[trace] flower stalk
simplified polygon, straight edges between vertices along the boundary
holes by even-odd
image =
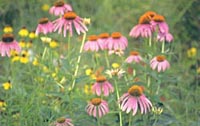
[[[71,44],[70,43],[71,39],[71,35],[69,33],[68,36],[68,47],[67,45],[68,49],[68,58],[70,54],[70,50]]]
[[[118,86],[116,81],[115,79],[114,85],[115,83],[115,87],[117,98],[118,101],[120,97],[119,98],[119,93]],[[122,114],[121,109],[119,112],[119,114],[120,126],[123,126],[122,119]],[[120,109],[120,104],[118,102],[118,108]]]
[[[71,90],[73,90],[75,86],[76,77],[80,66],[80,64],[79,66],[81,58],[81,54],[83,51],[84,44],[86,37],[86,33],[83,34],[83,39],[82,40],[80,49],[79,54],[77,61],[77,63],[73,77],[72,85]]]
[[[165,41],[163,41],[162,44],[162,48],[161,53],[164,53],[165,49]]]
[[[150,35],[149,40],[149,47],[151,47],[152,43],[152,37]]]

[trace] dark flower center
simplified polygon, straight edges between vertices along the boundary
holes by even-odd
[[[122,36],[120,32],[113,32],[111,35],[111,36],[113,39],[117,39],[121,37]]]
[[[156,13],[152,11],[148,11],[143,15],[145,15],[151,20],[156,14]]]
[[[156,59],[158,62],[162,62],[166,59],[165,56],[161,55],[159,56],[157,56]]]
[[[137,85],[133,85],[131,88],[129,88],[128,92],[130,95],[138,97],[142,95],[143,93],[143,88]]]
[[[65,4],[64,1],[59,0],[55,2],[54,5],[56,7],[61,7]]]
[[[139,20],[139,24],[150,24],[150,20],[148,16],[146,15],[142,15]]]
[[[25,58],[26,56],[26,54],[22,54],[22,57]]]
[[[40,18],[39,20],[39,24],[44,24],[48,23],[49,19],[48,21],[48,18]]]
[[[58,123],[64,123],[65,122],[65,118],[63,117],[59,118],[57,120]]]
[[[98,38],[98,36],[94,35],[90,35],[88,38],[89,41],[96,41]]]
[[[13,42],[14,39],[14,35],[9,33],[7,34],[3,34],[2,39],[3,42],[8,43]]]
[[[131,50],[130,55],[138,56],[139,54],[140,53],[136,51],[132,51]]]
[[[25,28],[25,30],[28,29],[24,26],[20,29],[24,30]]]
[[[101,98],[93,98],[92,100],[91,98],[91,103],[96,106],[100,105],[101,103]]]
[[[98,38],[105,39],[109,37],[109,33],[102,33],[98,36],[100,37]]]
[[[165,20],[165,18],[161,15],[155,15],[153,18],[154,21],[157,22],[164,22]]]
[[[69,11],[71,12],[67,12],[64,14],[64,18],[68,20],[74,20],[77,16],[75,12]]]
[[[96,82],[97,82],[101,83],[106,81],[106,80],[105,76],[99,76],[96,78]]]

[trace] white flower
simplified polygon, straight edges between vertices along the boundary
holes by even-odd
[[[119,56],[120,56],[124,55],[124,51],[120,49],[116,50],[109,50],[108,54],[110,55],[115,54]]]
[[[118,76],[118,78],[121,78],[125,72],[123,69],[118,68],[116,69],[106,70],[105,73],[109,75],[110,79],[111,78],[114,76]]]

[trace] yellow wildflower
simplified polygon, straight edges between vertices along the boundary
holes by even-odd
[[[2,85],[4,89],[4,90],[8,90],[12,88],[12,83],[11,85],[10,81],[3,83]]]
[[[89,18],[84,18],[83,21],[83,23],[87,25],[91,23],[91,19]]]
[[[24,40],[23,40],[19,42],[19,44],[21,48],[25,48],[26,44]]]
[[[11,61],[14,62],[19,61],[20,60],[20,56],[17,54],[14,56],[13,56]]]
[[[90,75],[91,79],[95,79],[94,80],[96,79],[96,75],[94,74],[92,74]]]
[[[89,68],[85,70],[85,74],[88,76],[92,74],[93,72],[92,68]]]
[[[157,115],[158,115],[162,114],[163,110],[163,108],[162,107],[158,107],[154,106],[153,108],[152,106],[152,112]]]
[[[13,28],[10,26],[5,26],[3,30],[4,33],[12,33],[13,32]]]
[[[43,41],[41,42],[47,43],[51,42],[52,38],[48,37],[41,37],[39,38]]]
[[[27,57],[23,55],[22,56],[21,58],[20,56],[20,62],[24,64],[28,63],[29,61],[28,57]]]
[[[43,71],[46,73],[50,72],[48,71],[50,70],[46,67],[48,66],[43,66]]]
[[[0,99],[0,112],[3,111],[7,110],[6,109],[6,105],[7,106],[5,101]]]
[[[35,33],[35,31],[33,31],[29,33],[29,38],[32,39],[36,38],[37,36]]]
[[[21,37],[25,37],[28,36],[29,32],[26,28],[27,27],[22,27],[18,33]]]
[[[51,48],[55,48],[58,47],[59,44],[54,40],[52,40],[49,44],[49,45]]]
[[[48,4],[43,4],[41,8],[43,11],[48,11],[50,7],[49,6]]]
[[[121,66],[117,63],[112,63],[112,67],[115,69],[120,67]]]
[[[36,59],[35,57],[32,63],[34,66],[38,66],[39,65],[37,57]]]
[[[32,41],[28,41],[30,42],[27,42],[26,46],[27,48],[31,48],[32,46]]]
[[[0,108],[7,106],[4,100],[0,100]]]
[[[54,78],[55,78],[57,74],[57,72],[56,74],[55,72],[50,75]]]
[[[29,56],[29,52],[26,50],[22,50],[21,53],[22,55]]]
[[[21,54],[20,61],[21,63],[25,64],[29,62],[29,58],[28,55],[29,57],[28,51],[23,50]]]
[[[15,56],[19,54],[16,50],[11,50],[10,52],[11,56]]]
[[[85,70],[85,73],[86,75],[91,77],[91,79],[96,79],[96,77],[95,72],[94,74],[92,68],[89,68]]]
[[[92,94],[92,85],[90,84],[85,84],[84,87],[84,93],[88,95],[91,94]]]
[[[197,49],[195,47],[191,47],[193,48],[188,49],[187,54],[189,58],[195,57],[197,54]]]

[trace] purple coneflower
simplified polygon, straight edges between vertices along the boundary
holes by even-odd
[[[58,119],[57,118],[56,123],[55,121],[52,125],[51,123],[51,126],[75,126],[71,123],[71,119],[65,118],[66,117],[62,117]]]
[[[94,35],[90,35],[88,38],[88,40],[84,45],[84,50],[87,51],[96,51],[97,52],[98,51],[100,47],[99,46],[98,40],[98,36]]]
[[[158,26],[158,30],[162,33],[165,33],[169,31],[169,29],[168,25],[165,21],[165,19],[162,15],[156,14],[152,19],[152,21],[150,22],[154,30],[156,30],[157,25]]]
[[[141,16],[139,20],[139,24],[133,27],[130,32],[129,35],[130,36],[136,38],[140,37],[144,37],[147,38],[152,36],[152,34],[153,30],[151,25],[150,22],[152,19],[156,14],[156,13],[152,11],[149,11],[147,12]]]
[[[158,72],[163,71],[163,73],[166,69],[170,68],[170,64],[169,63],[166,59],[165,56],[161,55],[155,57],[150,61],[150,65],[153,70],[155,70],[157,67]]]
[[[161,15],[157,15],[159,14],[155,15],[152,19],[151,24],[154,30],[156,30],[156,29],[158,25],[158,31],[157,40],[163,42],[166,40],[167,42],[171,42],[173,40],[173,36],[169,33],[169,29],[168,25],[165,21],[165,18]]]
[[[49,11],[50,14],[54,14],[55,16],[59,16],[64,14],[65,12],[72,11],[72,9],[71,5],[64,3],[64,1],[59,0],[54,3],[54,6],[51,7]]]
[[[144,94],[143,93],[143,89],[144,91],[143,87],[136,85],[134,85],[130,88],[129,88],[128,92],[124,94],[123,93],[123,97],[122,95],[119,100],[122,111],[126,111],[126,113],[129,113],[132,109],[133,111],[133,115],[132,113],[133,117],[137,112],[138,109],[140,109],[142,115],[143,113],[146,114],[149,110],[150,112],[150,110],[152,106],[152,104],[149,99],[148,100]]]
[[[110,36],[109,33],[102,33],[97,37],[99,37],[98,42],[101,49],[102,50],[103,50],[107,49],[106,40],[107,42]]]
[[[172,34],[167,32],[168,33],[165,33],[159,32],[157,36],[157,40],[161,42],[167,41],[168,42],[172,42],[173,41],[173,37]]]
[[[67,12],[63,15],[64,16],[58,19],[53,22],[54,26],[54,31],[57,31],[58,29],[58,33],[61,34],[63,28],[63,34],[65,38],[66,36],[67,31],[69,32],[72,37],[73,33],[73,27],[72,29],[73,25],[72,27],[73,24],[76,31],[78,34],[79,35],[80,33],[84,33],[88,30],[84,23],[83,24],[83,19],[79,17],[76,13],[71,11],[72,12]]]
[[[108,103],[104,100],[100,98],[93,98],[93,100],[92,98],[86,107],[86,110],[89,115],[92,116],[97,117],[101,117],[109,112],[109,110]],[[98,116],[97,114],[98,112]]]
[[[96,80],[96,81],[92,87],[93,93],[96,93],[99,97],[103,91],[104,95],[104,96],[108,96],[110,92],[111,93],[114,92],[114,89],[111,83],[109,83],[105,77],[101,75],[97,77]]]
[[[1,42],[0,40],[0,50],[1,56],[6,56],[6,54],[9,58],[11,54],[10,53],[11,50],[15,50],[18,54],[21,50],[21,49],[18,43],[14,38],[14,35],[11,33],[5,33],[4,35],[3,33],[2,40]]]
[[[52,22],[47,19],[49,18],[41,18],[39,21],[39,23],[36,29],[36,30],[35,34],[38,35],[40,33],[42,33],[46,35],[48,33],[54,32],[53,31],[53,26]]]
[[[128,41],[126,37],[124,36],[119,32],[114,32],[110,35],[112,36],[106,41],[106,45],[109,50],[117,50],[122,49],[120,50],[125,50],[128,45]]]
[[[130,55],[125,61],[125,62],[129,63],[136,62],[134,63],[139,63],[142,59],[142,58],[139,53],[140,52],[134,51],[133,50],[130,54]]]

